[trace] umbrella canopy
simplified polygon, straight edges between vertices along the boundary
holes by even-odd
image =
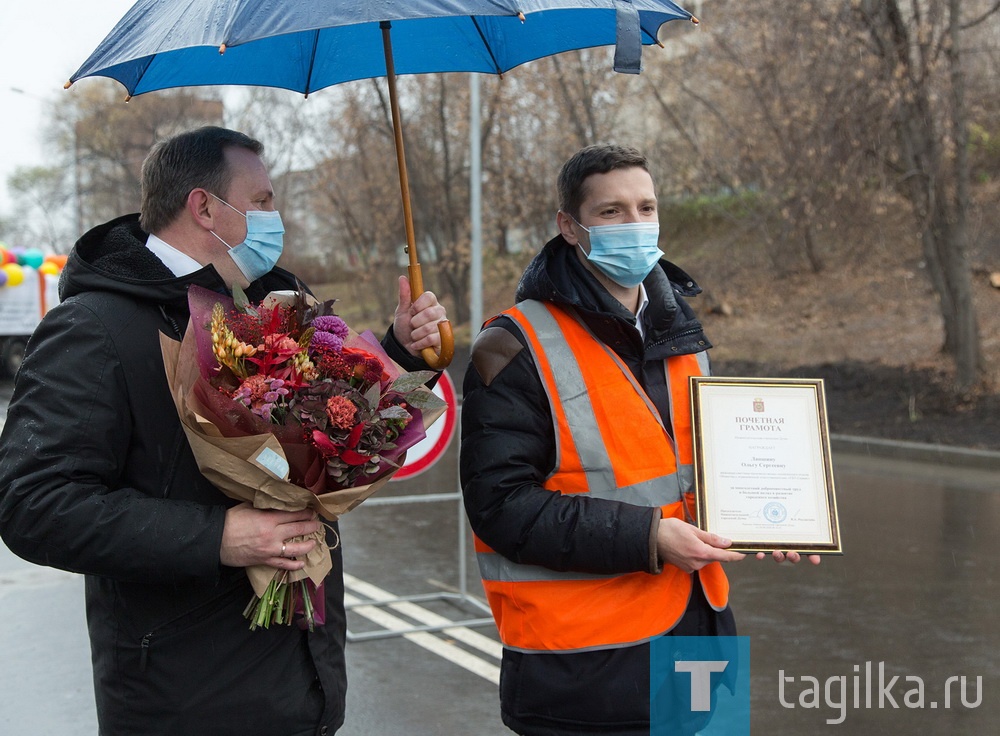
[[[693,16],[669,0],[344,0],[339,2],[260,0],[139,0],[70,79],[104,75],[117,80],[133,95],[173,87],[211,85],[248,85],[284,88],[306,94],[341,82],[387,75],[379,23],[391,22],[395,71],[398,75],[458,71],[500,74],[526,62],[570,50],[615,44],[617,70],[639,72],[640,44],[655,44],[662,23]]]
[[[139,0],[65,85],[88,76],[105,76],[121,82],[131,96],[167,88],[210,85],[246,85],[284,88],[305,94],[343,82],[385,75],[388,80],[408,254],[410,283],[415,297],[424,291],[417,253],[395,83],[395,75],[465,71],[501,74],[525,62],[575,49],[614,45],[616,71],[640,73],[642,45],[655,44],[660,25],[672,20],[696,18],[668,0]],[[433,368],[445,368],[451,361],[454,345],[450,324],[440,322],[441,350],[422,350],[423,359]]]

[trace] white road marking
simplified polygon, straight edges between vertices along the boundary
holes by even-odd
[[[497,641],[465,627],[456,626],[443,629],[442,632],[459,641],[498,660],[502,654],[502,645]],[[424,625],[439,626],[449,623],[449,619],[411,602],[397,602],[383,606],[392,609]],[[371,599],[372,604],[396,598],[393,594],[372,584],[345,573],[345,585],[355,592]]]
[[[499,667],[491,664],[455,645],[447,642],[428,632],[413,632],[400,635],[406,639],[431,652],[497,685],[499,684]],[[402,631],[412,627],[409,623],[374,605],[364,605],[365,601],[345,592],[345,603],[352,606],[351,611],[390,631]]]

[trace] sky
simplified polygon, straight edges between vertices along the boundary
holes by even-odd
[[[41,148],[41,129],[43,125],[44,102],[74,92],[63,90],[63,85],[80,66],[133,4],[136,0],[0,0],[0,214],[12,214],[6,187],[8,176],[19,166],[43,165],[44,157]],[[85,85],[89,80],[81,80],[77,85]]]

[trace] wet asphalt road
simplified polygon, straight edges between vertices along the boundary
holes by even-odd
[[[752,733],[811,734],[831,728],[852,734],[994,734],[1000,715],[1000,636],[997,629],[1000,568],[994,548],[1000,535],[1000,483],[997,470],[968,470],[834,452],[834,464],[845,556],[825,559],[819,568],[747,560],[729,567],[739,632],[751,637]],[[499,719],[496,690],[499,648],[492,625],[350,642],[347,649],[350,681],[347,722],[340,736],[508,734]],[[80,577],[24,563],[0,547],[0,736],[30,734],[93,735],[96,730]],[[384,594],[402,596],[461,591],[457,500],[360,507],[342,520],[349,594],[359,603]],[[455,622],[484,615],[476,606],[447,598],[351,610],[349,626],[353,634],[445,619]],[[381,498],[457,491],[457,440],[440,461],[423,475],[390,485]],[[467,591],[481,593],[469,542],[464,554]],[[878,663],[886,681],[899,677],[890,693],[898,707],[879,703]],[[943,707],[947,678],[966,676],[965,705],[955,679],[948,708]],[[923,708],[902,701],[915,686],[917,677],[924,684]],[[865,707],[866,663],[871,663],[874,699]],[[0,408],[5,407],[9,384],[0,384]],[[819,684],[818,698],[809,698],[810,677]],[[852,703],[855,682],[859,690],[858,708]],[[983,678],[976,705],[976,676]]]

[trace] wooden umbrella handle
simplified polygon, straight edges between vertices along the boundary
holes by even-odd
[[[437,370],[442,370],[451,364],[454,354],[454,339],[450,321],[446,319],[441,321],[437,325],[441,342],[440,348],[437,352],[432,348],[422,348],[420,355],[430,368]],[[408,271],[411,290],[411,299],[424,292],[421,268],[419,263],[411,259]]]
[[[409,258],[408,272],[411,290],[411,297],[414,301],[425,291],[416,246],[402,132],[390,35],[390,23],[384,20],[380,25],[382,33],[394,137],[407,243],[406,251]],[[428,366],[436,370],[443,370],[451,363],[454,353],[454,340],[451,326],[449,320],[442,320],[438,325],[441,344],[439,352],[429,347],[421,350],[421,356]]]

